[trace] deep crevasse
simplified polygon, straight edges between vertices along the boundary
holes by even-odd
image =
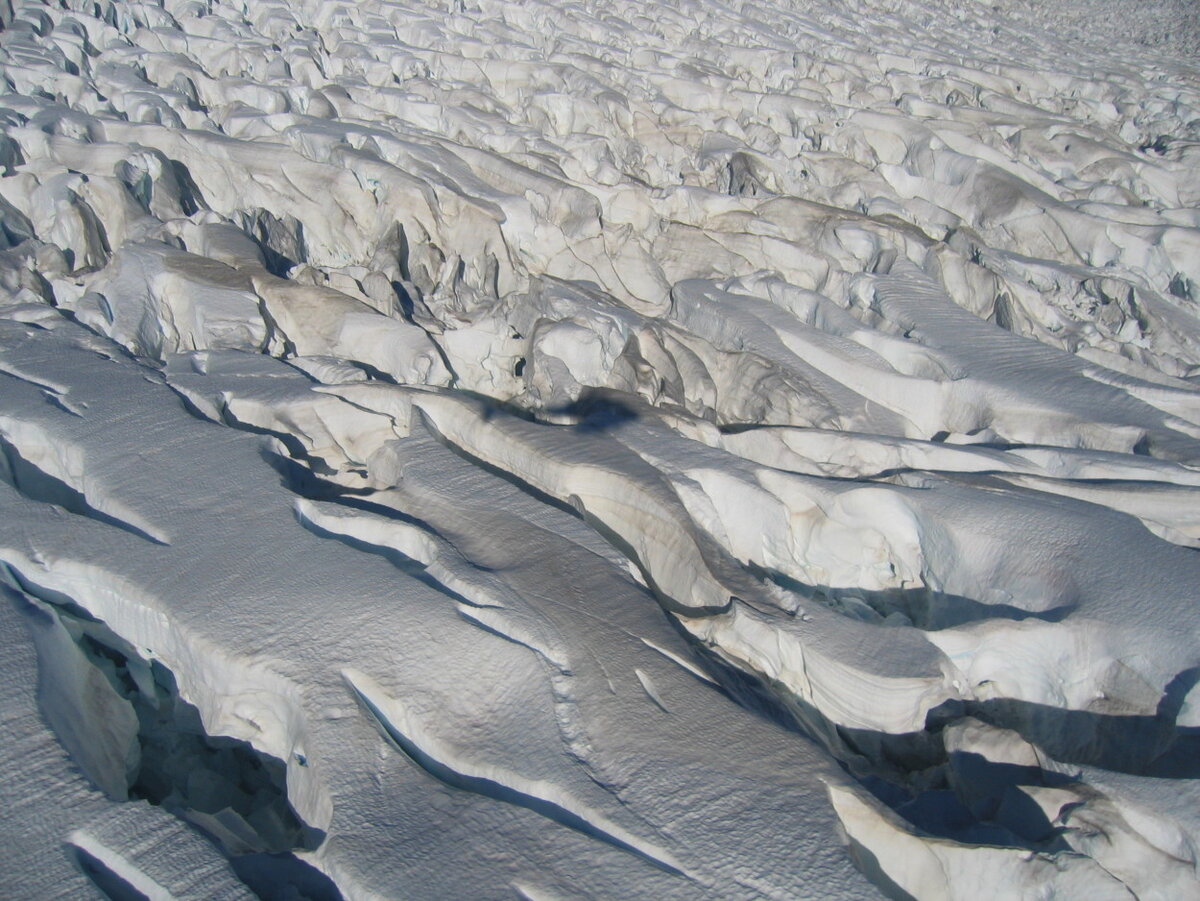
[[[620,3],[68,2],[0,9],[0,450],[0,561],[4,566],[5,801],[13,811],[0,873],[17,894],[453,898],[1197,897],[1200,574],[1200,75],[1187,3],[1068,3],[1050,20],[1024,2]],[[148,805],[138,778],[161,770],[175,780],[171,800]],[[231,771],[187,774],[202,744]],[[161,685],[171,684],[199,721],[177,714]]]

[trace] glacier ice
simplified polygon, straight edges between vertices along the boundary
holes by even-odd
[[[1200,898],[1200,23],[1187,0],[1067,0],[1047,10],[1019,0],[740,0],[736,3],[506,0],[4,0],[0,5],[0,804],[6,811],[0,877],[15,897],[126,898]]]

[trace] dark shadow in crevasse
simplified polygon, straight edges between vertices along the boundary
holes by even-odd
[[[171,160],[172,169],[180,189],[180,205],[185,214],[190,216],[202,209],[209,209],[201,191],[195,182],[186,166],[181,161]]]
[[[1018,621],[1032,619],[1048,622],[1060,622],[1075,609],[1075,605],[1066,603],[1040,610],[1023,608],[1012,604],[983,602],[967,597],[934,590],[926,587],[873,590],[856,587],[846,588],[807,584],[775,570],[749,564],[748,570],[760,579],[769,581],[812,602],[819,603],[853,619],[881,625],[911,625],[927,631],[958,627],[970,623],[995,619]],[[887,618],[898,613],[904,616],[895,622]]]
[[[278,277],[285,278],[296,265],[307,261],[307,250],[302,223],[293,216],[278,217],[266,209],[256,207],[237,211],[233,217],[235,224],[259,246],[267,270]]]
[[[151,901],[148,897],[101,861],[83,849],[72,845],[70,851],[76,865],[110,901]]]
[[[966,704],[966,712],[985,722],[1019,732],[1024,738],[1040,747],[1054,759],[1069,764],[1093,766],[1116,772],[1163,779],[1200,779],[1200,728],[1177,726],[1177,719],[1185,697],[1200,680],[1200,666],[1180,673],[1167,686],[1153,715],[1119,715],[1092,711],[1070,710],[1011,699],[996,699]]]
[[[87,718],[66,720],[55,709],[44,709],[48,721],[80,769],[114,800],[144,800],[178,816],[215,844],[229,860],[235,873],[256,894],[267,901],[308,898],[312,901],[341,901],[335,883],[291,852],[317,849],[325,834],[303,822],[288,800],[285,763],[236,738],[208,735],[197,708],[180,696],[173,672],[156,659],[146,661],[135,648],[94,617],[72,615],[82,608],[61,606],[60,597],[21,578],[19,590],[36,601],[20,605],[29,618],[39,658],[39,696],[55,696],[57,706],[70,705],[71,694],[106,705],[108,721],[124,721],[129,728],[115,731],[130,738],[124,777],[104,762],[114,758],[95,748],[121,742],[110,732],[89,734]],[[94,857],[80,850],[74,856],[82,871],[111,899],[137,898],[139,894]],[[89,671],[100,674],[111,690],[98,697],[95,676],[80,675]]]
[[[45,471],[24,457],[17,446],[0,436],[0,482],[5,482],[29,499],[59,506],[73,514],[84,516],[131,533],[156,544],[165,544],[162,540],[149,534],[132,524],[96,509],[80,491],[60,478]]]

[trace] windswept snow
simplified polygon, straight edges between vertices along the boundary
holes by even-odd
[[[0,1],[0,751],[0,881],[16,897],[523,899],[1200,898],[1200,16],[1190,0],[1070,0],[1047,10],[1026,0],[740,0],[734,3],[334,0]]]

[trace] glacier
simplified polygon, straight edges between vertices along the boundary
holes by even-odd
[[[747,0],[650,4],[618,0],[0,0],[0,892],[15,898],[178,899],[1200,899],[1200,14],[1190,0]]]

